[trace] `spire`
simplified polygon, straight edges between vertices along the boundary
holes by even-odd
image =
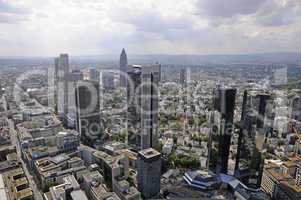
[[[123,47],[121,55],[122,54],[126,54],[125,49]]]

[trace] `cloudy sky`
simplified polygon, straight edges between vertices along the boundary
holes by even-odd
[[[255,53],[264,52],[301,52],[301,0],[0,0],[0,56],[52,56],[64,52],[75,55],[119,54],[123,46],[131,54],[209,54]]]

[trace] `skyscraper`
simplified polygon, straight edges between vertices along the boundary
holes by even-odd
[[[89,80],[97,81],[100,82],[100,74],[98,70],[94,68],[90,68],[92,69],[89,69]]]
[[[92,81],[81,81],[77,83],[75,95],[76,95],[77,121],[77,129],[81,135],[82,142],[86,144],[92,146],[100,142],[99,140],[102,132],[101,118],[99,99],[99,83],[96,81]]]
[[[233,133],[233,121],[235,101],[236,89],[229,88],[225,89],[218,88],[218,89],[214,91],[214,113],[212,121],[213,122],[212,131],[210,135],[209,142],[209,154],[208,152],[209,158],[208,157],[209,164],[209,169],[217,173],[228,173],[228,163],[231,140],[231,137]]]
[[[55,59],[55,71],[57,83],[57,109],[59,116],[64,120],[68,112],[68,87],[69,69],[69,65],[68,54],[62,54],[59,56],[60,57]]]
[[[161,172],[161,154],[157,151],[151,148],[150,148],[139,151],[138,156],[138,175],[137,173],[138,179],[137,177],[138,185],[138,189],[141,193],[142,196],[146,199],[154,198],[158,197],[158,196],[160,192]]]
[[[0,83],[0,98],[1,98],[4,92],[2,86],[1,81]]]
[[[76,111],[77,113],[76,104],[76,100],[75,95],[77,82],[82,81],[84,76],[82,72],[79,70],[72,70],[70,74],[69,73],[68,92],[68,112],[65,118],[66,118],[66,122],[65,125],[69,128],[76,128]]]
[[[256,91],[245,91],[244,94],[242,109],[242,115],[241,119],[239,136],[238,141],[238,149],[236,157],[235,172],[235,176],[248,186],[256,188],[260,187],[261,179],[263,170],[264,160],[262,154],[265,137],[265,117],[267,102],[270,97],[270,95]]]
[[[182,86],[182,87],[186,86],[187,78],[187,70],[185,69],[181,69],[180,74],[180,83]]]
[[[141,144],[141,98],[141,87],[140,89],[141,81],[141,73],[142,75],[141,66],[139,65],[130,65],[128,68],[128,72],[129,80],[127,80],[127,122],[128,136],[127,141],[130,146],[136,149],[139,149]]]
[[[142,75],[141,96],[141,125],[142,129],[141,144],[141,149],[152,148],[158,149],[158,93],[158,87],[161,71],[160,73],[161,66],[158,64],[154,65],[148,66],[142,66],[142,72],[141,77]]]
[[[296,120],[300,122],[301,120],[301,97],[299,96],[294,97],[291,101],[291,118]]]
[[[120,56],[120,86],[122,87],[126,87],[126,77],[128,62],[126,53],[124,49],[123,48]]]

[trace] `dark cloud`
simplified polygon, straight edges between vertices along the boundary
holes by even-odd
[[[208,0],[198,0],[196,6],[196,13],[201,16],[206,17],[209,21],[211,25],[216,26],[228,24],[230,19],[231,23],[236,23],[240,16],[247,15],[252,16],[256,24],[263,26],[281,26],[291,24],[295,22],[301,15],[301,3],[297,0],[287,0],[286,3],[282,2],[278,0],[228,0],[224,1]]]
[[[246,15],[256,13],[258,10],[267,0],[227,0],[223,1],[213,0],[198,0],[197,3],[197,13],[204,16],[216,18],[228,18],[233,17],[237,15]]]

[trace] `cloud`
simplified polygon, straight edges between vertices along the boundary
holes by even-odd
[[[12,24],[17,23],[23,21],[27,19],[31,11],[27,8],[23,6],[11,3],[10,1],[0,0],[0,23],[5,23]]]
[[[258,10],[267,0],[224,0],[220,1],[212,0],[198,0],[196,6],[197,4],[197,13],[208,17],[217,18],[230,18],[239,15],[246,15],[256,13]]]
[[[86,54],[118,53],[124,46],[129,54],[160,53],[182,54],[247,53],[280,51],[299,51],[301,39],[297,36],[301,32],[300,7],[299,0],[187,0],[166,0],[162,1],[152,0],[144,0],[142,5],[140,0],[116,0],[21,0],[0,0],[0,37],[1,41],[0,53],[5,55],[13,53],[17,55],[22,54],[34,55],[39,54],[52,56],[62,52],[79,55]]]
[[[27,18],[26,17],[22,15],[8,14],[4,13],[0,13],[0,23],[14,24],[19,22],[27,20]]]
[[[216,26],[227,24],[239,23],[241,19],[248,17],[250,21],[262,26],[279,26],[288,25],[293,23],[300,19],[301,11],[301,2],[298,0],[232,0],[221,1],[207,0],[197,0],[196,7],[196,14],[209,20],[211,25]]]
[[[163,16],[163,13],[159,11],[155,6],[149,9],[137,10],[131,8],[119,6],[110,14],[111,19],[118,22],[131,25],[135,27],[137,31],[145,32],[160,33],[167,29],[186,29],[191,27],[193,22],[189,19],[184,16]]]
[[[261,9],[256,15],[255,17],[257,23],[263,26],[280,26],[289,25],[294,23],[300,20],[301,12],[301,2],[297,4],[297,1],[293,0],[284,1],[280,1],[272,0],[274,1],[269,1],[269,3],[264,5]]]
[[[18,5],[15,5],[9,2],[10,1],[0,0],[0,12],[3,13],[8,13],[21,14],[25,14],[29,12],[29,9],[26,8]]]

